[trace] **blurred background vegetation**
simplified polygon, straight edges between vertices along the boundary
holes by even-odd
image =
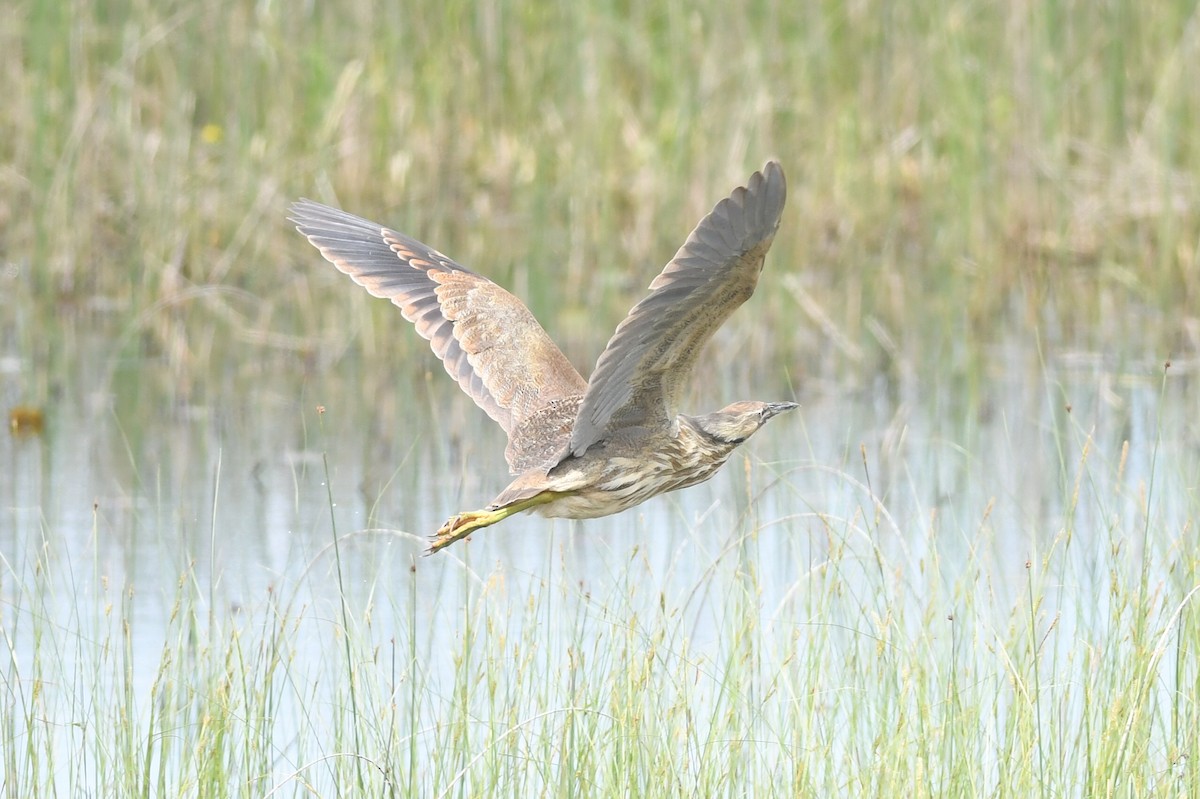
[[[41,438],[0,437],[0,589],[6,653],[0,754],[10,786],[119,784],[125,791],[262,795],[268,781],[307,795],[407,777],[411,795],[546,783],[565,796],[591,768],[618,792],[708,795],[777,792],[786,768],[796,795],[1097,795],[1197,795],[1196,416],[1200,339],[1200,14],[1196,0],[809,0],[332,2],[263,0],[6,0],[0,4],[0,407],[46,422]],[[420,534],[503,486],[500,432],[460,396],[398,313],[327,266],[285,219],[292,200],[306,195],[405,231],[515,291],[585,375],[617,323],[704,213],[771,157],[789,173],[789,202],[756,296],[717,334],[689,411],[748,396],[801,400],[806,407],[713,482],[576,533],[539,523],[482,536],[461,557],[500,564],[485,582],[452,553],[412,566]],[[330,577],[327,520],[359,565]]]
[[[17,0],[0,7],[0,318],[8,349],[46,363],[67,324],[122,334],[128,354],[165,356],[181,386],[239,346],[239,360],[312,358],[326,346],[396,363],[423,347],[385,303],[373,302],[318,260],[284,219],[290,200],[310,196],[406,231],[519,293],[585,374],[615,325],[702,214],[770,156],[782,160],[790,178],[789,205],[752,313],[739,313],[724,339],[748,364],[781,366],[788,380],[972,375],[987,367],[991,344],[1016,332],[1039,348],[1156,367],[1170,354],[1182,365],[1200,344],[1200,141],[1199,22],[1195,2],[749,2],[442,2],[49,2]]]

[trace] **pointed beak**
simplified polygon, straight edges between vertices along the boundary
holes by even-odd
[[[766,420],[781,413],[795,409],[799,407],[798,403],[790,402],[779,402],[775,403],[768,403],[764,416]]]

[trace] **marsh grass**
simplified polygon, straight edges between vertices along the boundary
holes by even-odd
[[[47,439],[122,451],[98,469],[128,514],[97,502],[82,542],[47,488],[4,499],[14,547],[0,551],[0,795],[771,796],[1200,796],[1200,680],[1194,434],[1194,385],[1200,240],[1198,139],[1200,22],[1194,3],[838,3],[442,3],[437,5],[16,1],[0,9],[0,339],[6,399],[48,407]],[[481,545],[436,561],[410,559],[411,535],[386,527],[395,516],[426,521],[430,507],[376,508],[391,491],[440,508],[488,493],[475,456],[488,447],[465,402],[447,401],[425,348],[388,305],[362,296],[318,260],[282,219],[291,199],[309,195],[405,230],[515,290],[585,373],[614,326],[701,214],[769,156],[788,167],[790,203],[752,312],[736,315],[712,346],[709,394],[877,393],[891,410],[876,430],[845,429],[841,463],[806,436],[768,465],[753,461],[711,513],[621,517],[614,540],[557,526],[543,560],[523,572]],[[301,460],[286,477],[291,509],[319,508],[296,527],[323,531],[301,565],[246,593],[218,565],[229,538],[268,526],[248,510],[257,472],[224,468],[217,446],[166,444],[165,422],[229,441],[245,430],[281,435],[262,451],[337,447],[354,394],[364,408],[361,485]],[[289,440],[267,418],[297,412],[285,388],[260,390],[242,428],[222,417],[245,410],[230,398],[277,382],[300,373],[304,408],[342,398],[327,432],[305,417]],[[165,583],[147,586],[133,576],[146,538],[174,525]],[[1137,388],[1170,354],[1174,365],[1157,398],[1168,427],[1138,427]],[[172,481],[194,469],[219,486],[205,527]],[[1024,409],[989,394],[1006,371],[1043,388]],[[1015,329],[1037,344],[1032,369],[1005,348]],[[72,428],[64,395],[101,398]],[[978,431],[995,414],[1012,437],[997,448]],[[362,494],[368,509],[361,530],[337,515]],[[1082,393],[1057,383],[1071,369],[1094,377]],[[32,473],[64,468],[59,449]]]
[[[1196,790],[1200,624],[1192,521],[1179,530],[1160,510],[1148,485],[1141,512],[1111,525],[1112,546],[1080,550],[1068,523],[1022,564],[994,540],[987,513],[975,529],[896,529],[886,514],[858,513],[841,520],[822,514],[752,521],[769,494],[788,491],[795,471],[776,464],[777,480],[735,525],[729,548],[713,553],[696,528],[662,540],[711,564],[693,583],[681,583],[642,547],[597,560],[557,537],[540,574],[523,576],[499,565],[481,571],[468,546],[461,561],[402,558],[365,580],[364,562],[389,551],[386,530],[367,541],[352,533],[316,552],[305,571],[234,607],[211,576],[187,568],[170,596],[145,596],[98,573],[88,552],[69,552],[52,535],[5,560],[4,793],[10,796],[64,794],[263,796],[358,794],[409,796],[502,795],[644,796],[727,795],[1179,796]],[[1074,483],[1121,484],[1120,477],[1076,452]],[[913,550],[911,561],[884,552],[896,534]],[[448,591],[440,586],[457,569],[463,577]],[[863,508],[878,508],[877,498],[864,492]],[[1142,546],[1135,563],[1122,550]],[[946,541],[965,537],[965,551]]]
[[[1036,323],[1054,345],[1105,351],[1134,331],[1160,352],[1194,349],[1200,158],[1195,140],[1198,98],[1186,71],[1200,47],[1200,25],[1189,3],[1021,6],[981,3],[757,4],[735,14],[721,4],[662,3],[646,9],[598,4],[523,5],[448,3],[433,9],[361,2],[300,8],[238,2],[80,6],[19,2],[3,11],[4,169],[0,174],[7,286],[40,315],[82,309],[119,314],[138,330],[137,349],[158,351],[189,374],[239,343],[285,357],[349,335],[371,358],[419,353],[421,344],[395,334],[390,310],[356,295],[318,263],[281,218],[289,201],[310,194],[409,231],[518,291],[584,369],[621,315],[710,204],[770,155],[784,160],[791,178],[790,204],[757,315],[775,334],[754,344],[756,358],[797,367],[837,330],[859,355],[826,365],[844,379],[878,363],[901,371],[948,363],[968,374],[978,368],[1001,327]],[[826,329],[782,323],[807,307],[779,287],[794,272]]]

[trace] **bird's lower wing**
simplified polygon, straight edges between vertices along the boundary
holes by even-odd
[[[508,462],[513,473],[526,470],[538,456],[513,435],[525,421],[550,408],[576,405],[587,384],[520,300],[490,280],[465,268],[419,241],[357,216],[308,200],[300,200],[291,206],[291,220],[324,257],[374,296],[391,300],[414,326],[462,389],[509,434]]]
[[[650,293],[624,318],[601,355],[592,374],[565,455],[581,455],[611,429],[638,426],[660,427],[675,417],[680,398],[701,348],[736,309],[752,295],[779,222],[786,197],[786,181],[780,164],[772,161],[722,201],[697,225],[678,252],[650,286]]]

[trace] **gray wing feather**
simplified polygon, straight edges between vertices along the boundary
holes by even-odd
[[[751,296],[779,222],[786,197],[786,182],[781,166],[773,160],[714,208],[695,228],[679,251],[650,285],[650,293],[633,308],[614,333],[591,376],[564,456],[579,455],[614,430],[642,426],[656,428],[670,424],[678,412],[678,404],[701,348],[736,309]]]

